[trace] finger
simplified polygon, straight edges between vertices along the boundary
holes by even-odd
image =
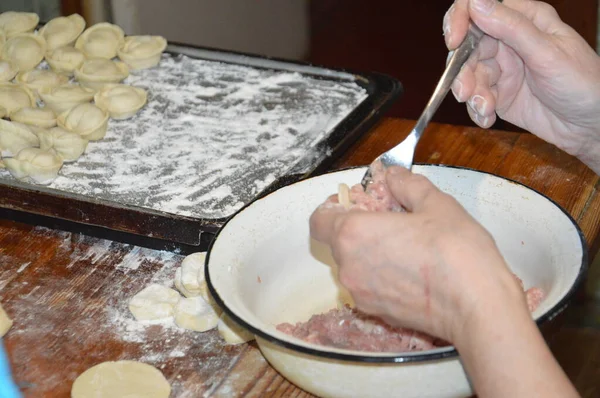
[[[456,0],[449,9],[444,17],[443,22],[444,39],[449,50],[455,50],[464,39],[464,38],[468,29],[469,21],[468,0]]]
[[[427,178],[422,175],[416,174],[402,167],[394,166],[387,169],[386,176],[386,180],[389,190],[397,201],[406,209],[410,212],[418,212],[424,208],[431,197],[441,192]]]
[[[330,244],[335,230],[335,226],[338,219],[346,215],[347,212],[343,206],[337,203],[337,197],[332,201],[327,201],[318,207],[311,215],[309,219],[309,224],[310,236],[318,241],[326,244]]]
[[[493,60],[489,60],[478,64],[477,72],[475,72],[477,83],[472,95],[467,102],[470,108],[480,116],[479,120],[482,121],[487,117],[491,117],[496,111],[496,97],[491,91],[490,86],[494,85],[498,80],[501,73],[499,65]]]
[[[496,119],[496,115],[495,113],[490,116],[485,117],[480,115],[468,104],[467,105],[467,110],[471,120],[479,126],[483,128],[489,128],[495,123]]]
[[[496,0],[469,0],[469,12],[472,19],[479,28],[487,34],[506,43],[511,47],[527,62],[539,62],[540,53],[539,49],[549,46],[549,39],[548,35],[541,31],[524,13],[517,9],[509,7],[509,4],[514,7],[524,9],[532,6],[523,6],[524,0],[511,0],[506,4],[500,3]]]
[[[521,13],[535,25],[540,30],[548,34],[555,34],[565,29],[565,25],[554,7],[546,2],[529,0],[505,0],[504,3],[507,7],[511,8]]]

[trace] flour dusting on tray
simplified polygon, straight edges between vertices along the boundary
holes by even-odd
[[[315,146],[368,95],[365,90],[353,82],[337,82],[304,76],[298,73],[264,70],[212,61],[200,60],[181,55],[165,54],[158,68],[133,72],[125,83],[148,89],[148,104],[132,119],[122,121],[110,120],[107,135],[103,140],[89,144],[85,154],[74,163],[66,164],[49,188],[185,216],[216,219],[231,215],[279,177],[308,168],[329,149]]]

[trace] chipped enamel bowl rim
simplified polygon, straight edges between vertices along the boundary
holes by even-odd
[[[573,218],[552,199],[518,182],[489,173],[462,167],[420,164],[413,167],[413,171],[430,178],[435,185],[453,196],[491,232],[514,272],[524,280],[526,288],[533,284],[546,286],[548,296],[532,315],[538,325],[548,322],[564,310],[583,281],[588,267],[587,246],[583,233]],[[310,251],[308,242],[301,247],[286,238],[290,230],[301,229],[301,236],[308,233],[308,219],[313,210],[337,189],[338,184],[342,182],[352,185],[359,181],[366,168],[357,167],[331,172],[282,187],[271,193],[248,204],[233,215],[217,233],[208,250],[206,258],[206,278],[210,292],[217,302],[232,319],[256,335],[260,345],[261,339],[292,351],[322,359],[327,358],[339,361],[370,363],[391,363],[424,362],[459,357],[453,346],[428,351],[396,353],[369,353],[325,347],[301,341],[276,330],[273,324],[289,320],[285,319],[270,323],[259,318],[241,299],[249,293],[239,286],[249,283],[246,276],[253,275],[253,258],[276,258],[265,254],[264,244],[280,243],[290,246],[290,250]],[[534,257],[551,262],[550,268],[541,268],[522,263]],[[269,274],[263,274],[260,283],[269,283]],[[268,247],[279,252],[280,260],[282,247]],[[319,263],[318,267],[327,265]]]

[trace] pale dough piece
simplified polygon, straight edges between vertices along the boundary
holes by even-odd
[[[94,95],[94,101],[97,106],[109,113],[110,117],[117,120],[121,120],[130,118],[136,114],[146,103],[147,99],[147,93],[144,89],[122,84],[112,84],[106,86]]]
[[[205,264],[206,252],[197,252],[189,255],[184,258],[181,264],[181,283],[187,291],[195,295],[201,295],[206,298],[207,286],[205,278],[204,268]]]
[[[6,41],[6,35],[5,31],[1,28],[0,29],[0,53]]]
[[[125,38],[123,44],[118,50],[117,54],[120,59],[127,64],[130,69],[136,70],[154,67],[160,62],[161,56],[167,45],[167,40],[161,36],[140,35],[138,36],[129,36]]]
[[[21,123],[8,121],[0,119],[0,155],[3,157],[10,157],[15,156],[22,150],[26,148],[35,147],[39,146],[39,139],[28,127],[28,126]]]
[[[23,107],[36,107],[36,100],[34,94],[25,86],[21,84],[7,83],[0,83],[0,106],[4,108],[8,114],[9,114]]]
[[[50,70],[38,69],[27,71],[19,72],[16,77],[15,81],[28,87],[36,97],[39,97],[39,90],[47,88],[54,88],[68,83],[69,78],[67,76],[59,74]]]
[[[219,315],[210,304],[205,301],[201,296],[181,299],[175,308],[175,323],[179,326],[183,328],[200,332],[204,332],[216,327],[219,319]]]
[[[112,362],[110,361],[98,364],[88,369],[76,378],[72,386],[71,393],[71,398],[169,398],[171,391],[170,385],[162,373],[153,366],[141,362],[126,360]]]
[[[24,107],[17,110],[10,114],[9,116],[12,121],[43,128],[50,128],[56,126],[56,115],[51,109],[47,108]]]
[[[51,20],[40,29],[39,34],[41,36],[46,40],[48,50],[53,50],[59,47],[73,45],[85,28],[86,24],[84,18],[80,15],[75,13],[69,16],[65,16],[57,17]]]
[[[181,268],[177,268],[175,272],[174,283],[176,289],[182,294],[186,297],[194,297],[199,296],[199,293],[193,294],[195,293],[190,292],[182,285],[181,278],[181,272],[182,272]]]
[[[4,310],[0,304],[0,337],[3,337],[13,325],[13,321],[12,320]]]
[[[6,109],[4,107],[0,106],[0,119],[5,117],[7,114]]]
[[[74,74],[74,70],[80,67],[86,59],[85,55],[79,50],[73,47],[67,46],[63,46],[51,51],[47,52],[45,56],[46,61],[53,71],[67,76],[71,76]]]
[[[59,171],[63,164],[62,160],[53,150],[42,150],[39,148],[25,148],[18,153],[16,157],[3,159],[6,167],[14,178],[25,181],[30,181],[36,184],[45,185],[50,184],[57,176]]]
[[[218,331],[220,335],[224,340],[228,344],[232,344],[232,345],[244,343],[249,341],[254,340],[254,335],[231,319],[231,318],[224,313],[221,316],[217,325]]]
[[[109,114],[91,103],[84,103],[75,106],[71,109],[60,114],[57,119],[57,125],[69,131],[77,133],[86,140],[91,141],[95,141],[104,138],[107,130]]]
[[[2,49],[2,54],[1,58],[12,62],[18,67],[21,72],[33,69],[42,61],[46,52],[46,44],[43,38],[38,35],[30,33],[23,33],[10,38],[5,44]]]
[[[118,61],[112,61],[108,59],[97,58],[84,61],[82,65],[74,71],[75,79],[83,86],[93,89],[97,91],[102,89],[106,85],[118,83],[128,77],[129,73],[128,67],[125,63]]]
[[[338,187],[338,202],[342,205],[347,209],[349,209],[351,204],[350,199],[350,192],[349,188],[347,184],[341,183]]]
[[[7,39],[19,34],[33,31],[39,23],[39,16],[35,13],[8,11],[0,14],[0,27],[5,33]]]
[[[117,54],[117,49],[124,43],[124,31],[119,26],[105,22],[101,22],[94,25],[85,30],[79,37],[75,44],[75,48],[80,50],[89,58],[96,58],[113,59]]]
[[[40,141],[40,148],[44,150],[52,149],[62,158],[64,162],[69,162],[77,160],[85,151],[88,141],[82,138],[79,134],[67,131],[59,127],[55,127],[49,130],[41,130],[36,133]]]
[[[93,98],[95,91],[81,86],[77,84],[67,84],[53,88],[45,88],[39,90],[39,94],[44,104],[54,111],[58,116],[66,111],[71,109],[80,104],[85,103],[89,103]]]
[[[13,62],[4,60],[0,60],[0,82],[7,82],[11,80],[16,76],[18,72],[18,68]]]
[[[176,290],[157,284],[151,284],[133,296],[129,303],[129,308],[131,312],[138,321],[147,320],[157,320],[174,317],[175,307],[181,299],[180,295]]]

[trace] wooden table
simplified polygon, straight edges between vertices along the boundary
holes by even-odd
[[[289,383],[269,366],[253,343],[236,346],[223,346],[216,331],[197,333],[155,325],[145,328],[132,320],[127,308],[127,299],[151,282],[171,280],[183,257],[174,253],[161,252],[63,231],[0,220],[0,301],[15,323],[4,340],[11,359],[14,376],[27,397],[68,397],[73,380],[85,370],[99,362],[124,359],[142,360],[162,370],[173,387],[173,397],[310,396]],[[580,162],[531,135],[445,125],[430,125],[417,152],[417,162],[451,164],[487,171],[519,181],[549,196],[571,213],[580,225],[593,252],[597,251],[600,241],[600,209],[599,178]],[[593,327],[584,327],[576,322],[565,325],[551,344],[560,362],[584,397],[597,397],[600,393],[600,331]],[[362,139],[348,155],[337,163],[336,167],[367,164],[379,153],[401,141],[412,127],[413,121],[385,119]]]

